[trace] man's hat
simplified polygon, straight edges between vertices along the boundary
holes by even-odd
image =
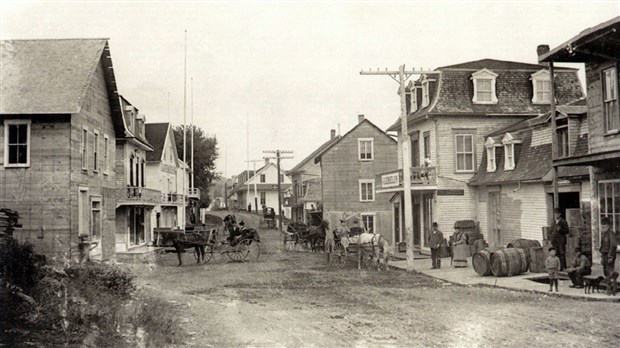
[[[432,225],[434,227],[438,227],[438,223],[437,222],[433,222]]]
[[[239,225],[245,225],[243,220],[239,222]]]
[[[600,222],[602,226],[603,225],[609,225],[609,219],[606,217],[602,217]]]
[[[341,223],[344,222],[346,221],[342,219],[339,220]]]
[[[555,247],[551,247],[547,250],[549,251],[556,250],[556,248]]]
[[[554,208],[554,213],[559,214],[561,214],[561,209],[559,208]]]

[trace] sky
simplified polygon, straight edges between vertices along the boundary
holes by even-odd
[[[291,150],[294,158],[281,161],[283,169],[290,169],[328,139],[331,128],[343,134],[356,125],[360,113],[384,130],[396,121],[400,113],[397,83],[387,76],[360,76],[361,69],[397,70],[402,63],[407,68],[428,69],[487,58],[532,63],[537,63],[536,47],[540,44],[558,46],[583,30],[619,15],[620,1],[496,1],[290,2],[213,2],[121,1],[95,2],[91,1],[37,2],[0,0],[0,39],[108,38],[119,92],[146,115],[147,122],[193,123],[218,139],[220,152],[216,171],[229,177],[255,165],[246,160],[262,160],[266,150]]]

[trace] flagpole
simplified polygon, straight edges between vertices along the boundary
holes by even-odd
[[[183,105],[183,177],[182,184],[183,182],[182,207],[182,222],[181,229],[185,231],[186,219],[186,194],[187,196],[186,179],[187,174],[186,165],[186,108],[187,110],[186,103],[186,92],[187,58],[187,30],[185,30],[184,60],[184,75],[183,98],[184,96]]]
[[[191,135],[190,149],[191,159],[191,187],[193,190],[194,186],[194,126],[193,121],[194,111],[193,84],[193,78],[194,77],[190,78],[191,88],[191,109],[190,107],[191,113],[190,127]]]

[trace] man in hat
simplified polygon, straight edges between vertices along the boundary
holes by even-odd
[[[349,244],[349,240],[348,238],[349,234],[349,230],[344,219],[340,219],[340,225],[336,231],[336,235],[340,240],[340,242],[346,250]]]
[[[432,269],[437,269],[441,268],[441,260],[439,257],[439,250],[442,243],[444,239],[442,232],[438,228],[438,223],[433,221],[432,226],[432,230],[429,237],[428,243],[431,251]]]
[[[606,217],[602,217],[600,222],[601,228],[601,242],[599,250],[601,254],[601,264],[602,264],[605,277],[608,277],[614,270],[614,265],[616,257],[616,250],[618,245],[620,241],[620,235],[618,235],[618,231],[613,231],[610,226],[610,220]]]
[[[566,250],[567,236],[569,232],[568,226],[566,221],[562,217],[560,208],[554,208],[554,220],[551,226],[549,233],[549,238],[553,247],[557,250],[557,256],[559,257],[561,266],[560,270],[566,270]]]
[[[580,247],[575,247],[575,256],[570,267],[566,269],[572,283],[571,288],[583,288],[583,275],[591,275],[591,266],[590,262],[587,257],[582,251]]]

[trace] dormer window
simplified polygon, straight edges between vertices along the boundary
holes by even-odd
[[[417,92],[418,88],[415,84],[411,83],[409,85],[410,92],[409,93],[410,97],[410,101],[409,105],[411,114],[412,113],[418,110],[417,100]]]
[[[515,150],[514,152],[515,147],[514,145],[522,142],[521,140],[516,138],[509,133],[505,133],[507,134],[502,138],[502,143],[504,147],[504,170],[506,171],[515,169]]]
[[[497,168],[496,163],[496,148],[501,146],[501,144],[496,143],[494,139],[490,136],[485,143],[485,147],[487,154],[487,166],[486,171],[489,172],[495,172]]]
[[[551,97],[551,92],[550,75],[547,70],[541,70],[533,74],[532,74],[530,79],[532,82],[533,90],[533,94],[532,103],[537,104],[549,104]]]
[[[496,82],[497,74],[487,69],[482,69],[472,74],[471,78],[473,82],[474,92],[472,102],[478,104],[497,104],[498,100],[496,94]]]

